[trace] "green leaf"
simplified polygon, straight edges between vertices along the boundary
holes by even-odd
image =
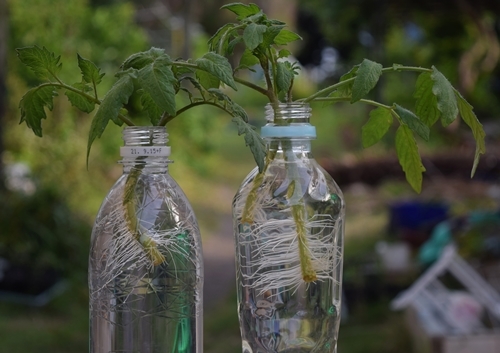
[[[474,138],[476,142],[476,148],[474,161],[473,166],[471,173],[471,177],[473,177],[477,168],[479,161],[480,155],[485,153],[486,150],[485,145],[485,133],[481,124],[474,113],[473,108],[462,96],[455,88],[454,90],[458,105],[460,115],[464,121],[470,128],[473,134]]]
[[[56,57],[54,53],[47,50],[45,47],[41,48],[37,46],[21,48],[16,50],[20,61],[31,69],[37,77],[43,80],[50,80],[56,77],[63,65],[59,62],[60,56]]]
[[[261,45],[260,45],[264,51],[269,47],[275,43],[275,39],[285,26],[283,25],[274,25],[267,27],[267,28],[263,35],[263,39]]]
[[[77,55],[78,61],[78,65],[81,71],[83,80],[84,82],[92,84],[96,87],[102,81],[102,77],[106,74],[100,72],[100,69],[91,61],[82,57],[78,53]]]
[[[80,110],[86,113],[91,113],[95,107],[95,103],[81,94],[70,90],[66,90],[65,94],[68,98],[71,104]],[[83,83],[74,83],[73,87],[85,93],[93,90],[90,86]]]
[[[203,92],[203,88],[201,84],[195,78],[188,76],[184,77],[183,76],[183,80],[188,80],[194,87],[195,88],[202,94]],[[200,70],[200,72],[207,74],[205,72]]]
[[[163,49],[153,47],[147,51],[143,52],[135,53],[125,60],[121,66],[123,70],[128,70],[126,69],[133,68],[139,70],[155,61],[157,59],[161,57],[165,57],[165,60],[172,61],[166,53],[164,49]]]
[[[303,40],[301,36],[289,30],[283,29],[282,29],[279,33],[274,39],[274,43],[278,45],[285,45],[293,41],[299,40]]]
[[[196,70],[196,76],[200,84],[206,89],[214,88],[218,88],[220,85],[220,80],[216,77],[208,72],[200,70]]]
[[[286,62],[277,62],[276,71],[276,83],[278,92],[288,92],[292,83],[294,76],[290,63]]]
[[[447,126],[455,120],[458,114],[459,110],[457,104],[457,99],[455,95],[453,86],[451,84],[442,73],[441,73],[432,65],[433,72],[431,77],[434,82],[432,90],[433,94],[437,97],[437,107],[441,114],[441,119],[443,126]]]
[[[236,116],[231,120],[236,123],[238,131],[238,135],[244,135],[246,146],[249,146],[260,172],[262,172],[264,168],[266,154],[265,145],[259,134],[255,131],[255,127],[254,127],[246,122],[239,116]]]
[[[163,111],[155,102],[148,93],[144,91],[140,99],[143,108],[152,124],[153,125],[157,125],[161,119],[163,112]]]
[[[422,72],[419,76],[417,80],[415,89],[414,98],[416,99],[415,110],[416,115],[421,119],[423,123],[430,127],[440,118],[441,114],[437,107],[437,99],[432,90],[434,83],[431,77],[431,73],[427,72]]]
[[[361,99],[373,89],[377,83],[382,73],[382,65],[378,63],[371,61],[367,59],[364,59],[356,73],[356,77],[353,84],[352,89],[352,94],[351,103],[355,103]]]
[[[387,132],[392,124],[393,118],[390,110],[382,107],[378,107],[370,112],[370,118],[367,122],[362,128],[362,139],[363,147],[367,148],[373,145],[379,141]]]
[[[278,53],[278,58],[285,58],[290,56],[291,54],[291,52],[289,50],[285,49],[281,49]]]
[[[175,64],[178,63],[178,61],[174,61],[176,62],[173,62],[171,68],[174,74],[178,79],[183,77],[180,77],[187,74],[195,73],[195,69],[185,66]]]
[[[52,86],[45,86],[41,87],[40,86],[30,89],[22,98],[19,106],[21,113],[21,118],[20,123],[25,122],[28,127],[32,129],[35,134],[40,137],[42,136],[42,130],[41,123],[42,119],[46,119],[45,107],[48,107],[49,111],[53,109],[53,97],[57,96],[57,93]]]
[[[211,74],[216,77],[229,86],[235,90],[237,89],[234,79],[233,80],[232,68],[227,59],[224,57],[212,52],[210,52],[205,54],[202,58],[197,59],[195,62],[198,65],[199,69],[203,70]]]
[[[239,105],[233,101],[232,101],[230,97],[220,90],[216,88],[212,88],[207,91],[217,100],[220,101],[222,107],[228,111],[233,117],[238,116],[242,118],[246,122],[248,122],[248,116],[245,110]]]
[[[138,75],[138,80],[141,86],[151,97],[160,108],[172,116],[174,116],[176,112],[175,96],[176,92],[175,87],[178,83],[170,67],[171,61],[163,57],[159,57],[153,62],[139,70]]]
[[[217,30],[217,31],[208,41],[209,50],[220,54],[225,55],[227,50],[228,44],[229,35],[227,33],[231,31],[235,26],[233,23],[228,23],[223,26]],[[221,44],[221,40],[224,39],[224,43]]]
[[[219,89],[217,88],[212,88],[207,90],[215,99],[220,101],[227,102],[231,102],[231,100],[229,96],[228,96]]]
[[[227,48],[224,53],[225,56],[229,56],[233,55],[234,51],[234,49],[236,46],[238,44],[243,41],[242,37],[236,37],[230,41],[227,46]]]
[[[421,192],[423,176],[422,175],[425,170],[420,157],[415,139],[411,130],[405,125],[401,125],[396,132],[396,149],[398,158],[408,182],[417,193]]]
[[[250,50],[253,50],[263,42],[263,33],[267,31],[267,26],[254,23],[251,23],[244,29],[243,34],[243,39],[247,48]]]
[[[91,147],[95,139],[101,137],[110,119],[118,116],[123,105],[127,103],[134,90],[134,86],[132,78],[128,75],[123,75],[118,80],[110,89],[104,98],[92,121],[90,129],[87,147],[87,165]]]
[[[352,89],[354,82],[354,80],[353,80],[340,87],[334,92],[339,92],[334,95],[341,97],[350,97],[352,94]],[[355,78],[358,70],[359,69],[359,65],[355,65],[350,71],[345,74],[341,76],[339,82],[342,82]]]
[[[220,8],[222,9],[226,9],[231,11],[237,15],[237,19],[240,20],[244,19],[248,17],[256,14],[260,12],[261,10],[258,6],[252,3],[252,4],[247,5],[240,3],[232,3],[224,5]]]
[[[247,47],[243,53],[240,60],[239,65],[237,69],[243,68],[247,68],[249,69],[254,66],[259,64],[259,60]]]
[[[396,104],[395,103],[394,108],[395,111],[401,119],[404,124],[409,127],[412,131],[416,133],[422,138],[427,141],[429,140],[430,132],[429,127],[422,122],[414,113]]]

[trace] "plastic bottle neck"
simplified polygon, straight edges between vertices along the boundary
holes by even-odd
[[[267,104],[266,109],[266,118],[268,122],[261,130],[261,136],[266,140],[268,151],[277,153],[277,158],[284,151],[288,151],[292,152],[296,155],[302,155],[305,157],[310,157],[311,145],[311,140],[316,139],[316,128],[309,123],[311,115],[311,109],[308,104],[298,103],[281,103],[276,105]]]
[[[149,126],[140,126],[136,127],[126,127],[123,131],[124,146],[119,150],[122,157],[120,162],[124,168],[124,173],[128,173],[133,168],[141,169],[147,173],[164,173],[168,172],[168,164],[172,162],[169,160],[170,148],[167,144],[168,140],[168,135],[165,127]]]

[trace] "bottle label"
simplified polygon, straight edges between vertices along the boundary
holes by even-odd
[[[171,150],[170,146],[141,146],[133,147],[129,146],[125,146],[120,148],[120,155],[123,157],[138,157],[142,156],[165,157],[169,157]]]

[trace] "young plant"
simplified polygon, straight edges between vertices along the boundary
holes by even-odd
[[[244,206],[242,222],[248,225],[253,223],[257,189],[273,156],[266,153],[262,139],[250,124],[243,108],[229,97],[220,87],[224,85],[236,90],[239,84],[248,87],[266,96],[275,109],[280,102],[290,103],[341,102],[366,104],[374,107],[362,129],[363,146],[368,147],[378,142],[395,123],[397,127],[395,141],[397,155],[408,182],[416,192],[421,192],[423,166],[414,134],[425,140],[429,139],[430,129],[439,119],[444,126],[451,124],[459,115],[471,129],[476,142],[476,150],[471,176],[475,171],[480,155],[485,152],[484,131],[471,106],[436,67],[426,68],[395,64],[387,67],[367,59],[355,66],[336,83],[308,97],[294,100],[292,94],[294,80],[299,70],[299,64],[288,60],[291,54],[286,45],[302,38],[289,30],[284,22],[268,18],[256,4],[233,3],[221,7],[236,14],[236,22],[224,24],[208,41],[209,51],[198,59],[172,59],[161,49],[155,48],[132,55],[124,61],[116,75],[117,80],[103,98],[99,97],[97,88],[104,74],[94,63],[78,55],[77,59],[82,75],[81,83],[67,84],[59,76],[61,65],[60,58],[45,48],[31,47],[18,49],[18,58],[32,70],[43,82],[27,92],[20,102],[21,118],[38,136],[42,136],[42,120],[46,118],[45,108],[52,109],[54,97],[62,90],[74,107],[89,114],[98,106],[92,121],[88,139],[87,158],[95,138],[100,138],[108,123],[135,125],[124,107],[132,95],[140,95],[140,102],[152,125],[163,126],[187,110],[200,105],[216,106],[229,114],[238,127],[238,134],[243,135],[259,168],[259,173]],[[381,76],[400,72],[413,72],[417,74],[414,112],[396,103],[387,104],[367,98],[368,93],[376,86]],[[306,248],[296,252],[301,261],[303,281],[315,281],[318,275],[311,268],[309,256],[311,244],[303,243]],[[307,232],[308,225],[303,223],[300,216],[304,214],[303,200],[293,197],[294,220],[298,233]],[[246,70],[254,71],[257,66],[263,73],[265,83],[247,81],[241,73]],[[143,245],[151,255],[153,262],[163,261],[155,253],[153,244],[141,233],[137,238],[145,240]],[[232,67],[227,57],[233,56],[239,46],[243,52],[236,67]],[[131,228],[134,223],[133,207],[124,199],[124,204]],[[189,103],[181,107],[176,106],[176,95],[186,95]],[[126,186],[133,190],[137,176],[132,172]],[[295,171],[290,170],[291,180]]]

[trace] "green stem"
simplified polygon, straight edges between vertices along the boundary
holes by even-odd
[[[172,61],[172,66],[178,66],[191,68],[195,69],[199,69],[199,67],[195,64],[190,63],[181,61],[174,61],[173,63]]]
[[[265,79],[266,81],[267,88],[266,95],[268,96],[269,100],[273,106],[278,106],[279,102],[274,92],[274,89],[269,70],[269,60],[266,55],[262,54],[258,56],[260,64],[260,65],[263,70]]]
[[[128,228],[135,238],[143,247],[147,255],[153,263],[153,265],[157,266],[164,262],[165,258],[158,248],[156,241],[149,236],[148,231],[137,222],[137,216],[136,211],[137,207],[135,197],[136,193],[135,188],[144,167],[144,164],[138,166],[131,169],[126,179],[123,203],[125,218]]]
[[[305,282],[313,282],[317,279],[317,275],[312,264],[312,260],[310,255],[307,236],[308,234],[306,225],[307,221],[307,214],[304,202],[300,179],[296,164],[292,162],[297,158],[291,149],[290,143],[283,143],[283,148],[286,160],[291,163],[285,163],[288,177],[291,181],[288,187],[287,196],[291,205],[291,212],[296,228],[298,243],[298,248],[300,265],[302,277]],[[247,196],[242,213],[241,224],[251,225],[254,221],[254,212],[257,200],[257,192],[263,182],[266,171],[272,160],[274,159],[275,153],[269,150],[266,160],[264,170],[256,175],[252,183],[252,187]]]
[[[255,90],[256,91],[266,96],[269,96],[267,90],[253,83],[237,77],[235,76],[233,76],[233,77],[236,82]]]
[[[205,104],[210,105],[217,107],[232,116],[234,114],[221,105],[214,102],[203,100],[205,101],[194,102],[189,104],[178,110],[174,116],[166,115],[164,115],[158,124],[158,126],[164,126],[178,116],[188,110],[194,107]]]
[[[309,251],[307,235],[306,221],[307,217],[306,211],[303,203],[300,204],[292,205],[292,214],[296,227],[298,242],[298,246],[300,262],[302,277],[305,282],[313,282],[317,280],[317,276],[316,272],[313,267],[312,262]]]
[[[288,143],[283,142],[283,148],[285,156],[287,175],[291,180],[287,192],[289,201],[291,205],[292,216],[296,227],[300,265],[302,277],[305,282],[313,282],[317,279],[317,275],[312,264],[312,260],[310,256],[308,241],[307,236],[308,235],[306,226],[307,218],[307,213],[303,197],[303,191],[300,181],[300,177],[296,162],[296,156],[289,141]]]
[[[314,102],[340,102],[344,101],[349,102],[351,99],[351,97],[319,97],[314,99]],[[386,105],[376,101],[364,99],[360,99],[359,102],[391,110],[393,110],[393,107]]]
[[[99,99],[84,92],[80,90],[66,84],[60,81],[57,82],[59,83],[53,82],[49,82],[40,84],[37,88],[51,86],[68,90],[79,94],[88,100],[94,103],[99,105],[102,103]]]
[[[405,66],[394,65],[390,67],[386,67],[382,69],[382,72],[387,72],[396,71],[396,72],[400,71],[419,72],[428,72],[432,73],[434,71],[431,69],[421,67],[407,66]]]
[[[102,101],[97,98],[86,93],[73,87],[66,84],[58,80],[59,82],[60,83],[51,82],[39,84],[38,88],[45,87],[50,87],[50,86],[63,89],[74,92],[81,95],[81,96],[90,101],[98,105],[101,105]],[[130,120],[126,117],[119,113],[118,118],[121,120],[127,125],[130,126],[134,126],[135,124]]]
[[[298,100],[302,102],[307,103],[317,99],[317,98],[328,94],[345,85],[350,83],[354,81],[356,77],[353,77],[348,79],[327,87],[306,98]],[[431,69],[420,67],[394,65],[390,67],[382,68],[382,72],[399,72],[403,71],[414,72],[433,72],[433,70]]]
[[[297,101],[307,103],[317,99],[317,98],[328,94],[343,86],[348,84],[354,81],[356,77],[353,77],[346,80],[342,81],[330,86],[325,88],[306,98]]]
[[[277,79],[277,63],[273,51],[272,47],[268,48],[269,61],[271,62],[271,69],[273,81],[273,91],[275,96],[278,96]]]

